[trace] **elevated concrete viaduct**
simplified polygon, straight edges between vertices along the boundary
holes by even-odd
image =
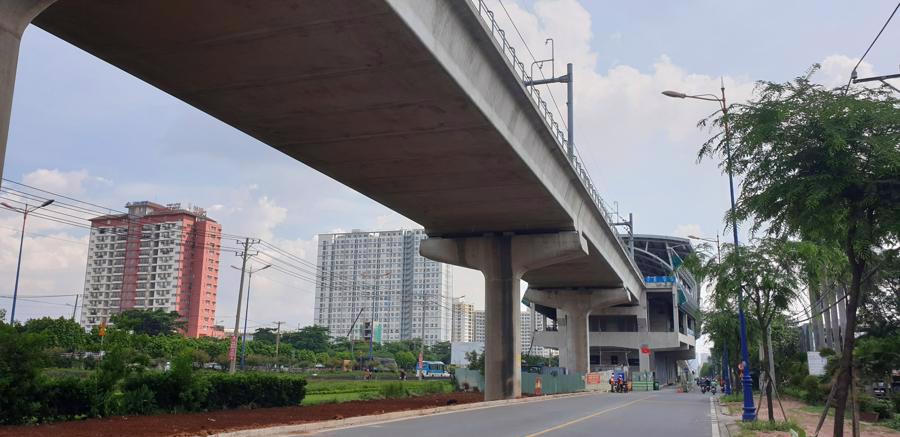
[[[191,0],[122,1],[118,0],[0,0],[0,137],[5,145],[18,39],[28,22],[184,101],[423,225],[433,241],[423,246],[423,255],[484,271],[488,306],[488,400],[519,396],[518,317],[512,317],[519,304],[518,277],[537,289],[627,290],[635,301],[643,279],[625,250],[582,165],[567,154],[565,140],[532,89],[522,86],[527,71],[482,3],[465,0]]]

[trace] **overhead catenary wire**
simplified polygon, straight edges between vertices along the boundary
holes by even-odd
[[[852,82],[856,73],[856,70],[868,54],[880,37],[889,24],[900,7],[900,3],[899,1],[881,28],[867,48],[862,56],[858,61],[851,71],[851,76],[845,88],[846,91]]]
[[[502,0],[497,0],[514,29],[516,33],[534,62],[538,61],[509,13]],[[549,84],[545,84],[546,89],[547,89],[558,115],[560,116],[560,122],[564,128],[568,128],[566,122],[557,103],[552,90],[549,86]],[[540,66],[538,70],[543,79],[547,79],[542,70]]]

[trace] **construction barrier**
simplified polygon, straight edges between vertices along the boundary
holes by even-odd
[[[471,370],[463,368],[457,368],[454,373],[457,389],[465,391],[476,391],[483,392],[485,386],[484,377],[479,370]]]
[[[546,373],[540,374],[523,372],[521,376],[522,393],[534,395],[543,394],[547,395],[551,394],[566,393],[585,391],[585,374],[581,373],[574,373],[566,375],[551,373]],[[540,388],[539,392],[535,389]]]
[[[585,375],[585,391],[611,392],[609,380],[613,375],[613,371],[609,370],[607,371],[591,372]]]

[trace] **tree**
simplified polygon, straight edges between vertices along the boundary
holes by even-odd
[[[885,88],[827,89],[810,81],[810,75],[818,69],[817,64],[806,75],[787,83],[760,82],[753,99],[744,104],[730,106],[727,116],[715,115],[700,124],[722,127],[728,122],[731,129],[731,139],[723,133],[714,135],[703,144],[698,157],[723,157],[730,142],[731,149],[731,170],[743,179],[742,190],[737,202],[736,219],[751,219],[753,231],[764,229],[770,236],[791,237],[842,247],[850,270],[849,292],[846,301],[846,330],[835,390],[835,436],[842,436],[846,404],[849,392],[858,307],[862,296],[862,284],[878,267],[872,263],[879,251],[897,247],[900,230],[900,154],[900,101]]]
[[[36,319],[29,319],[21,328],[22,332],[41,334],[45,335],[46,343],[47,347],[60,348],[70,350],[74,348],[81,348],[87,341],[87,335],[82,327],[76,321],[62,317],[55,319],[47,317]]]
[[[468,362],[468,369],[473,370],[477,370],[484,374],[485,357],[484,352],[480,354],[475,350],[465,353],[465,357]]]
[[[119,329],[126,331],[131,331],[137,334],[146,334],[151,336],[176,334],[179,331],[184,329],[186,323],[176,311],[166,311],[161,309],[147,310],[141,310],[131,309],[115,314],[110,317],[110,323]]]
[[[867,335],[881,337],[900,336],[900,259],[896,252],[884,252],[879,255],[880,263],[883,267],[873,274],[864,286],[868,291],[861,299],[859,330]]]
[[[395,359],[399,368],[404,369],[410,369],[414,367],[417,362],[417,358],[412,352],[408,351],[402,351],[395,354]]]
[[[253,335],[253,340],[268,343],[275,344],[276,340],[276,334],[275,329],[271,328],[257,328]]]
[[[728,306],[737,300],[740,293],[744,295],[745,313],[749,315],[748,319],[756,328],[764,348],[764,361],[769,365],[766,371],[769,377],[774,378],[774,362],[769,362],[769,351],[772,347],[769,333],[774,321],[789,305],[797,296],[797,279],[794,266],[790,261],[790,245],[781,240],[773,239],[759,240],[758,245],[746,245],[736,248],[728,244],[725,248],[727,252],[721,262],[712,258],[708,271],[715,279],[716,284],[711,297],[713,301],[724,306]],[[774,412],[772,399],[771,386],[767,385],[766,393],[770,423],[774,421]]]
[[[291,344],[298,349],[307,349],[317,353],[320,352],[326,352],[329,348],[330,342],[329,331],[327,327],[315,325],[305,327],[298,331],[282,335],[282,342]]]
[[[444,363],[450,363],[451,357],[451,347],[450,342],[437,342],[429,348],[430,355],[434,360],[443,362]]]

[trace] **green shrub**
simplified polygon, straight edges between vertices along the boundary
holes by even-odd
[[[146,415],[157,411],[156,394],[145,383],[140,386],[124,392],[121,401],[121,409],[124,414],[139,414]]]
[[[798,400],[802,400],[806,399],[808,395],[807,391],[793,386],[786,386],[781,389],[782,394]]]
[[[742,402],[743,400],[743,395],[739,390],[737,391],[733,391],[733,393],[729,395],[722,395],[720,398],[720,402],[726,402],[724,403],[733,402]]]
[[[806,392],[806,396],[802,399],[807,403],[812,404],[820,404],[825,401],[826,391],[818,377],[812,375],[808,375],[803,379],[802,389]]]
[[[207,404],[208,409],[225,409],[241,407],[271,407],[299,405],[305,394],[306,379],[300,377],[251,373],[230,375],[232,374],[211,374],[206,377],[209,384]]]
[[[806,437],[806,432],[802,427],[791,421],[779,422],[781,421],[771,422],[759,420],[758,421],[746,422],[739,422],[740,427],[745,430],[762,431],[766,432],[771,431],[788,431],[793,430],[797,432],[800,437]]]
[[[46,357],[43,351],[45,340],[44,336],[38,334],[22,333],[17,333],[15,328],[0,322],[0,425],[9,424],[17,424],[33,422],[40,409],[40,387],[38,383],[38,377],[40,370],[46,363]]]
[[[900,431],[900,415],[899,415],[897,416],[896,416],[892,419],[882,423],[879,424],[881,424],[892,429]]]
[[[383,397],[388,399],[392,399],[409,397],[410,394],[406,387],[400,382],[391,382],[393,383],[384,384],[380,390]]]
[[[41,378],[39,383],[40,387],[40,398],[42,402],[39,421],[61,420],[70,420],[89,416],[91,412],[92,398],[95,392],[92,381],[83,378],[71,377],[61,378]]]
[[[864,412],[871,412],[878,413],[879,419],[890,420],[893,416],[894,405],[891,401],[884,399],[877,399],[864,394],[858,397],[859,409]]]

